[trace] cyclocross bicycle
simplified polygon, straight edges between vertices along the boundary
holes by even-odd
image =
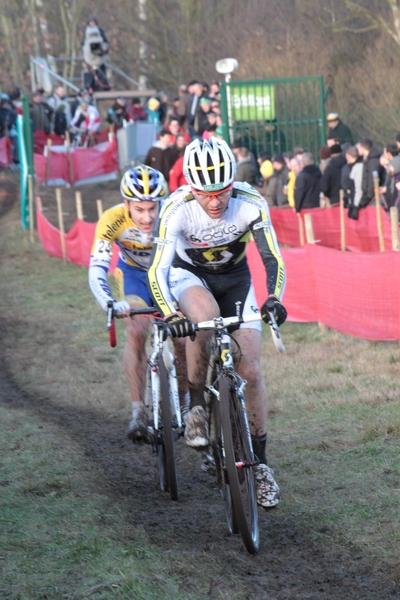
[[[174,356],[168,347],[168,330],[156,309],[149,307],[130,309],[130,315],[144,316],[150,318],[152,326],[152,351],[148,361],[146,379],[145,404],[152,410],[153,444],[153,450],[157,455],[160,489],[169,493],[173,500],[178,500],[178,491],[174,443],[183,433],[183,424],[180,406]],[[110,336],[110,344],[112,348],[116,346],[115,322],[112,302],[108,304],[107,325]]]
[[[213,331],[211,352],[205,388],[210,425],[210,447],[217,477],[217,481],[223,497],[228,529],[230,533],[240,533],[246,548],[251,555],[259,550],[259,528],[255,481],[253,467],[259,463],[254,455],[247,416],[244,392],[246,381],[242,380],[234,368],[230,336],[226,328],[232,325],[252,321],[261,320],[260,314],[241,316],[241,303],[237,302],[237,316],[226,318],[220,317],[193,325],[193,331],[205,330]],[[267,308],[269,315],[269,322],[274,343],[278,351],[285,352],[274,314],[274,305],[273,300]]]

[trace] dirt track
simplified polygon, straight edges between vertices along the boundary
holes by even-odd
[[[59,405],[50,397],[36,396],[19,389],[14,379],[12,361],[6,358],[4,347],[0,344],[0,401],[14,410],[27,409],[47,422],[56,425],[66,436],[71,437],[83,448],[89,462],[101,468],[103,478],[98,487],[125,513],[128,526],[143,528],[177,574],[184,553],[188,568],[181,578],[182,591],[194,592],[201,588],[208,588],[203,597],[212,598],[230,597],[259,600],[309,599],[316,600],[380,600],[384,597],[400,598],[400,590],[389,583],[372,575],[373,567],[364,556],[352,555],[352,549],[347,547],[333,557],[324,543],[313,542],[305,522],[296,523],[284,498],[279,508],[260,514],[261,534],[261,547],[259,556],[252,557],[247,554],[237,536],[228,536],[225,528],[222,504],[212,478],[200,471],[198,458],[195,453],[178,444],[178,461],[180,502],[174,503],[157,489],[157,477],[154,460],[148,447],[133,447],[124,440],[125,421],[103,418],[87,409],[82,398],[80,408]],[[0,335],[3,340],[18,334],[18,327],[0,321]],[[7,211],[11,204],[8,195],[1,197],[0,215]],[[76,348],[77,361],[79,365],[79,348]],[[202,572],[199,577],[189,574]]]

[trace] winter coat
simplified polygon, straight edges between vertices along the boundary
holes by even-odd
[[[105,63],[105,56],[108,52],[109,46],[106,36],[103,30],[96,25],[90,25],[88,24],[85,29],[82,44],[83,57],[85,62],[91,67],[96,69]]]
[[[353,145],[354,143],[352,134],[350,128],[346,125],[339,119],[338,125],[334,128],[329,130],[328,135],[328,139],[336,137],[340,140],[340,144],[349,143]]]
[[[171,193],[183,185],[187,185],[187,181],[183,173],[183,166],[184,156],[180,156],[174,164],[171,169],[169,175],[169,187]]]
[[[169,177],[170,165],[169,165],[167,149],[163,148],[158,140],[153,145],[149,150],[144,160],[144,164],[157,170],[161,172],[164,176],[168,183]]]
[[[274,170],[274,173],[267,182],[266,191],[266,198],[269,206],[281,206],[288,203],[288,198],[283,192],[284,187],[288,184],[288,170],[285,164],[280,171]]]
[[[342,168],[346,163],[346,158],[342,155],[330,157],[331,158],[322,175],[321,182],[321,192],[330,200],[331,204],[338,203],[340,199],[341,179],[341,174]]]
[[[315,163],[304,167],[296,177],[294,197],[295,197],[295,203],[296,213],[303,209],[320,207],[320,190],[321,172],[319,168]]]
[[[241,159],[238,161],[237,166],[235,181],[246,182],[251,185],[257,185],[257,170],[253,164],[250,156]]]
[[[384,170],[380,163],[380,159],[381,153],[377,147],[373,146],[370,151],[368,157],[364,157],[362,183],[362,188],[363,194],[360,203],[360,207],[364,207],[368,205],[374,197],[374,188],[373,173],[374,171],[378,172],[380,182],[383,183]]]

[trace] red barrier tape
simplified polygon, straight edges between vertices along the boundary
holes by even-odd
[[[49,159],[42,155],[38,154],[34,154],[36,176],[38,183],[45,183],[52,180],[62,180],[66,183],[72,184],[96,176],[114,172],[119,169],[117,143],[115,139],[110,142],[106,142],[90,148],[78,148],[71,152],[69,157],[67,152],[50,152]]]
[[[400,254],[392,251],[383,253],[346,253],[331,249],[312,245],[307,245],[299,249],[282,249],[282,255],[287,269],[287,284],[284,296],[284,304],[288,311],[288,320],[300,322],[320,322],[334,329],[353,336],[375,340],[400,340],[400,312],[398,308],[400,300]],[[248,245],[247,255],[258,302],[260,306],[267,297],[266,284],[263,266],[254,242]]]
[[[11,140],[6,136],[4,136],[0,138],[0,167],[9,167],[12,161],[11,152]]]
[[[283,249],[282,253],[287,272],[287,284],[284,296],[284,303],[288,311],[288,320],[296,322],[320,322],[334,329],[353,336],[376,340],[400,340],[400,253],[393,252],[377,253],[352,253],[339,251],[314,245],[307,245],[302,248]],[[65,235],[67,259],[77,264],[88,266],[96,224],[77,220],[69,232]],[[50,224],[39,210],[37,210],[37,225],[39,237],[47,254],[62,258],[60,231]],[[265,270],[254,242],[249,242],[247,255],[258,302],[260,306],[267,298]],[[118,258],[118,248],[114,243],[111,273],[114,269]]]
[[[52,145],[63,145],[65,141],[65,138],[54,134],[47,134],[41,130],[35,130],[33,134],[33,149],[35,154],[39,154],[43,155],[44,149],[47,144],[47,140],[49,139],[52,141]],[[109,129],[107,128],[99,131],[96,135],[96,143],[108,142]]]
[[[379,241],[377,228],[376,207],[368,207],[359,211],[359,220],[348,219],[347,214],[345,218],[346,240],[346,248],[352,251],[361,252],[379,252]],[[318,208],[301,212],[302,217],[307,213],[311,214],[315,240],[321,246],[337,249],[341,249],[340,232],[340,207],[331,208]],[[272,222],[280,244],[296,247],[300,246],[298,215],[291,209],[286,209],[271,208],[270,212]],[[390,219],[382,209],[382,223],[386,249],[392,249]]]

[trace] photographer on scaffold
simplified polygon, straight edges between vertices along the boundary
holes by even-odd
[[[105,63],[109,48],[109,44],[106,36],[104,30],[100,28],[96,17],[92,15],[88,18],[82,41],[82,45],[83,57],[89,72],[85,77],[85,87],[94,91],[109,90],[110,86],[106,74],[106,67]]]

